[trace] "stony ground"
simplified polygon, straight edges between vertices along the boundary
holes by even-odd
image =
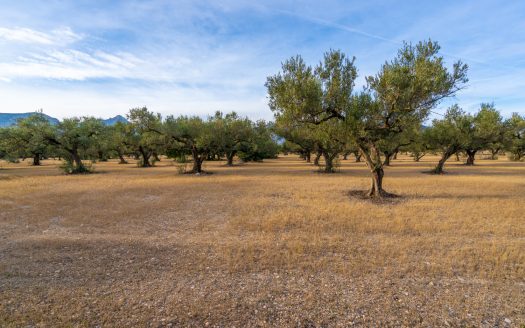
[[[316,173],[314,167],[292,156],[228,168],[221,162],[208,163],[205,168],[214,174],[197,177],[177,174],[178,169],[165,159],[154,168],[144,169],[112,162],[96,164],[96,174],[81,176],[63,176],[54,161],[44,161],[43,167],[31,167],[26,163],[14,164],[0,163],[0,327],[114,326],[175,327],[260,327],[433,326],[520,327],[525,325],[525,163],[479,160],[475,167],[467,167],[453,161],[447,164],[448,174],[441,176],[423,174],[437,161],[435,157],[425,157],[420,164],[403,157],[386,170],[385,188],[403,197],[391,202],[377,204],[347,196],[349,191],[365,189],[368,185],[366,167],[352,160],[342,161],[340,172],[332,175]]]

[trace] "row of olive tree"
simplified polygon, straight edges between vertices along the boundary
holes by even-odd
[[[482,103],[477,113],[473,115],[465,112],[456,105],[450,107],[442,118],[433,120],[430,127],[418,125],[409,126],[399,133],[379,141],[378,147],[383,158],[383,165],[388,166],[391,160],[400,152],[407,152],[417,161],[427,154],[440,154],[441,158],[432,172],[439,174],[443,173],[444,164],[452,156],[463,152],[466,156],[466,165],[474,165],[476,154],[481,151],[489,151],[491,159],[496,159],[499,153],[506,152],[511,160],[520,160],[524,158],[525,150],[525,117],[515,113],[509,118],[504,120],[499,111],[491,104]],[[316,153],[314,164],[319,165],[318,160],[321,155],[325,157],[325,172],[333,172],[333,160],[338,154],[342,154],[345,160],[348,154],[352,153],[356,156],[356,160],[360,162],[360,154],[356,146],[349,138],[345,138],[341,131],[337,132],[330,138],[319,138],[320,126],[311,124],[300,124],[295,126],[285,125],[286,121],[278,120],[277,133],[287,140],[284,146],[285,150],[299,153],[308,163],[312,152]],[[322,126],[324,132],[333,131],[331,125]]]
[[[127,116],[129,123],[119,122],[112,126],[105,125],[102,120],[90,117],[68,118],[55,125],[51,124],[44,116],[38,113],[27,118],[19,120],[15,126],[0,129],[0,155],[7,160],[17,160],[21,158],[33,158],[33,165],[40,165],[41,158],[58,157],[66,159],[64,169],[69,173],[82,173],[89,172],[89,168],[83,160],[92,160],[105,161],[112,157],[119,158],[121,164],[127,163],[126,157],[132,156],[138,159],[139,167],[150,167],[163,155],[184,159],[190,155],[194,164],[191,173],[201,173],[203,160],[214,158],[226,158],[228,165],[233,165],[235,155],[244,161],[258,161],[263,159],[276,157],[280,147],[274,139],[271,124],[261,121],[254,122],[239,116],[234,112],[224,115],[218,111],[214,116],[205,119],[195,116],[169,116],[165,119],[144,107],[131,109]]]

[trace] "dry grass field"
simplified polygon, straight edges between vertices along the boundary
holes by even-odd
[[[163,160],[153,168],[142,169],[133,164],[96,163],[96,174],[66,177],[57,169],[58,162],[44,161],[42,167],[31,167],[26,163],[14,164],[0,163],[0,327],[112,326],[170,327],[255,327],[437,326],[518,327],[525,325],[525,163],[481,160],[472,168],[451,160],[446,166],[447,174],[438,176],[421,173],[436,164],[436,157],[424,157],[419,164],[403,156],[386,169],[385,189],[404,197],[380,204],[350,197],[348,191],[366,189],[370,183],[364,163],[342,161],[340,172],[332,175],[316,173],[315,168],[293,156],[230,167],[221,162],[206,162],[204,168],[214,174],[198,176],[180,175],[171,161]]]

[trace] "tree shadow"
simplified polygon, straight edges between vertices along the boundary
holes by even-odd
[[[372,203],[378,205],[395,205],[399,204],[404,201],[406,197],[392,193],[384,192],[383,193],[382,197],[372,197],[368,196],[368,190],[351,190],[344,193],[351,199],[355,199]]]

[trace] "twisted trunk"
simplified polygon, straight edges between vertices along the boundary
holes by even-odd
[[[334,173],[333,160],[334,159],[336,155],[330,155],[330,154],[326,152],[322,152],[324,153],[322,154],[325,160],[325,165],[324,172],[327,173]]]
[[[445,162],[454,154],[457,154],[457,151],[454,149],[447,149],[447,150],[443,152],[442,156],[438,163],[436,167],[434,168],[433,173],[437,174],[441,174],[444,172],[443,170]]]
[[[320,158],[322,155],[322,153],[318,151],[316,154],[316,157],[314,159],[314,164],[315,166],[319,166],[319,162]]]
[[[367,196],[373,198],[380,198],[386,195],[386,193],[383,189],[382,184],[384,173],[384,171],[382,167],[377,167],[371,170],[372,178],[370,190],[368,191]]]
[[[360,152],[365,159],[366,164],[370,170],[371,176],[371,186],[366,195],[371,198],[382,198],[389,195],[383,188],[382,184],[384,175],[383,165],[382,164],[380,154],[379,152],[373,143],[371,143],[368,145],[371,152],[367,152],[363,146],[359,145]]]
[[[208,154],[199,155],[199,153],[196,147],[194,146],[193,145],[192,149],[193,167],[191,173],[195,173],[195,174],[199,173],[199,174],[203,172],[202,169],[202,164],[207,155]]]

